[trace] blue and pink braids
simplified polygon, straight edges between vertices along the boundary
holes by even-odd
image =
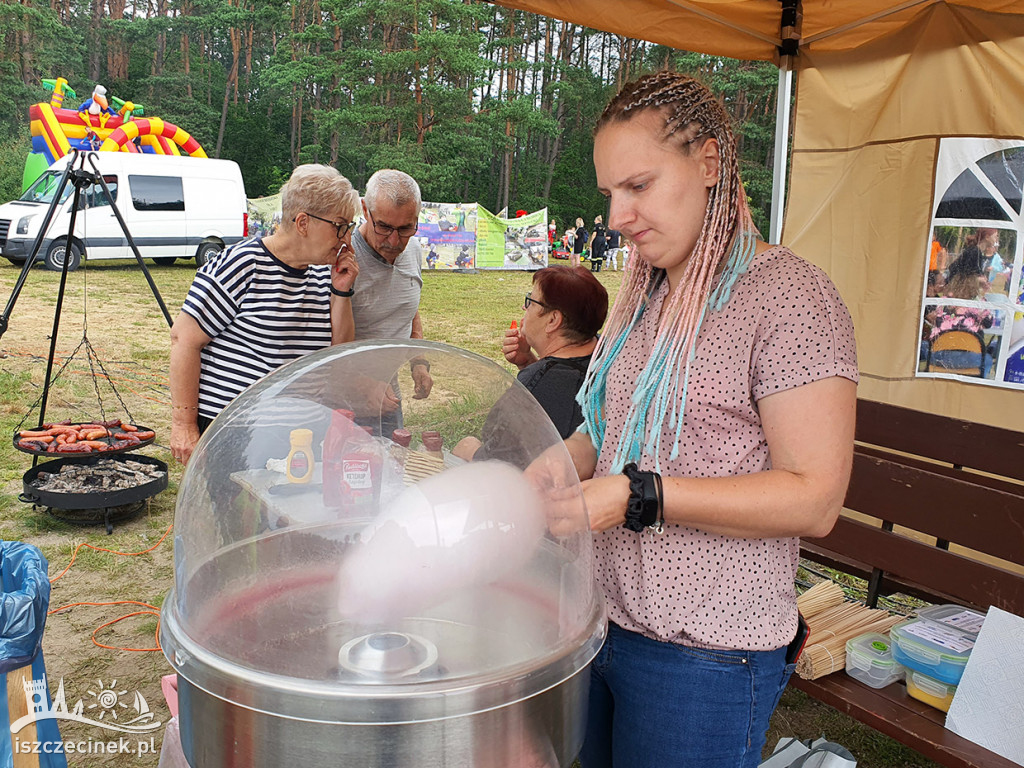
[[[641,257],[632,259],[578,397],[584,416],[584,427],[599,451],[613,447],[615,451],[610,471],[617,474],[629,462],[640,463],[642,455],[654,457],[655,470],[659,472],[663,426],[666,422],[675,435],[669,458],[677,459],[691,365],[700,328],[707,313],[718,311],[727,304],[735,281],[748,269],[754,254],[757,236],[740,178],[735,140],[724,108],[704,85],[689,76],[668,71],[646,76],[624,86],[606,108],[594,129],[595,136],[609,123],[626,121],[649,109],[665,115],[664,140],[678,142],[681,151],[688,154],[710,137],[718,141],[720,157],[718,182],[710,190],[702,230],[680,281],[666,301],[652,352],[639,378],[621,435],[605,435],[604,407],[607,377],[631,330],[636,326],[656,285],[654,268]],[[605,438],[618,441],[605,444]]]

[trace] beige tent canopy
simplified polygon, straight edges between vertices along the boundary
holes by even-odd
[[[853,49],[903,28],[929,6],[946,5],[963,9],[974,9],[990,14],[1014,14],[1024,12],[1024,3],[1019,0],[969,0],[947,3],[936,0],[785,0],[588,0],[501,0],[499,4],[681,49],[735,58],[778,61],[783,39],[791,39],[802,49],[807,48],[819,53]]]
[[[780,105],[788,103],[788,72],[797,72],[797,95],[788,201],[780,240],[829,273],[849,305],[857,330],[861,375],[860,397],[1024,431],[1024,396],[1020,391],[958,381],[916,377],[924,281],[935,200],[936,165],[942,137],[1024,139],[1024,0],[846,0],[507,0],[500,4],[678,48],[738,58],[772,60],[780,65]],[[787,137],[784,121],[778,137],[783,148]],[[778,201],[783,189],[780,176],[776,189]]]

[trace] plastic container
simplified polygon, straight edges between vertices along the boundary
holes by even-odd
[[[343,503],[343,495],[341,485],[343,470],[342,462],[345,444],[357,428],[354,423],[355,413],[346,409],[335,409],[332,414],[330,423],[322,450],[323,468],[322,499],[325,506],[332,507],[341,507]]]
[[[907,672],[906,685],[908,695],[944,712],[948,712],[957,688],[956,685],[948,684],[919,672],[911,670]]]
[[[435,431],[424,431],[421,435],[422,442],[424,451],[428,454],[436,458],[443,459],[443,441],[439,432]]]
[[[286,472],[289,482],[299,484],[305,484],[311,481],[314,468],[314,461],[312,448],[313,434],[312,430],[306,429],[293,429],[290,434],[291,447],[287,459]]]
[[[894,660],[890,641],[888,637],[879,633],[868,633],[848,640],[846,644],[846,670],[849,675],[872,688],[881,688],[904,678],[904,667],[898,662]]]
[[[905,666],[947,684],[958,685],[977,637],[926,619],[916,618],[896,624],[890,632],[894,659]]]
[[[985,614],[973,609],[953,604],[933,605],[917,612],[918,618],[940,623],[958,630],[967,634],[977,636],[985,619]]]

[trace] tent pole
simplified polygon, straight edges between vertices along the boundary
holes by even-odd
[[[789,141],[790,132],[793,71],[793,55],[781,55],[780,60],[776,110],[775,147],[773,169],[773,185],[769,243],[778,244],[781,239],[785,198]]]

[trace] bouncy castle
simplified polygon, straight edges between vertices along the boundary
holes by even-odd
[[[183,155],[205,158],[206,154],[200,144],[187,132],[171,123],[155,117],[143,118],[144,107],[112,96],[108,101],[105,87],[96,85],[91,97],[76,108],[65,108],[65,99],[77,99],[75,92],[64,78],[42,80],[45,88],[51,92],[50,100],[30,106],[32,149],[27,157],[22,188],[26,188],[51,164],[74,149],[89,151],[118,151],[167,155]]]

